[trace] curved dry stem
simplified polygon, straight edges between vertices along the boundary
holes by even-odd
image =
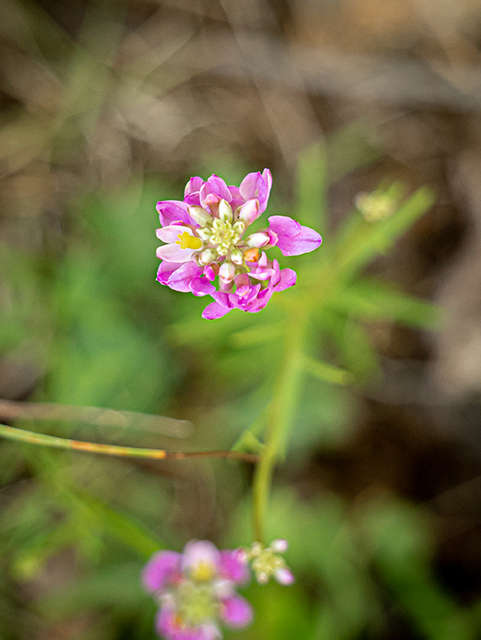
[[[258,457],[254,455],[235,451],[216,450],[212,451],[178,452],[170,452],[160,449],[153,449],[112,445],[73,440],[25,430],[5,425],[0,425],[0,437],[22,442],[46,447],[67,449],[105,455],[123,457],[165,460],[182,460],[192,458],[226,458],[237,459],[253,463],[257,462]]]

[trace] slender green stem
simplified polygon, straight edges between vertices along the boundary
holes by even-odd
[[[273,472],[277,460],[283,455],[290,425],[297,400],[302,374],[301,361],[305,330],[305,319],[296,317],[288,328],[287,335],[287,347],[284,361],[279,374],[268,420],[266,431],[266,443],[255,471],[253,487],[253,509],[254,529],[256,540],[264,543],[264,520],[267,508]]]
[[[113,456],[153,459],[175,459],[179,460],[193,458],[232,458],[254,463],[259,459],[256,455],[244,453],[237,451],[225,451],[221,450],[186,452],[168,452],[164,450],[101,444],[74,440],[38,433],[0,424],[0,437],[42,446],[80,451]]]

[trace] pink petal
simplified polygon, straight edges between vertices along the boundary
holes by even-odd
[[[193,260],[185,263],[170,276],[167,282],[167,286],[174,290],[184,292],[190,292],[190,284],[194,279],[199,278],[202,272],[202,268],[197,265]]]
[[[287,237],[292,237],[299,233],[301,229],[300,223],[287,216],[271,216],[268,218],[269,224],[269,229],[275,232],[277,235]]]
[[[267,192],[267,199],[269,198],[272,187],[273,182],[272,175],[269,169],[265,168],[262,173],[262,176],[266,184]]]
[[[194,176],[187,183],[185,187],[184,194],[184,198],[192,194],[199,192],[204,183],[204,180],[198,176]]]
[[[169,609],[162,609],[158,614],[156,620],[156,629],[159,635],[169,640],[207,640],[200,627],[196,628],[177,624],[177,612]]]
[[[166,261],[162,261],[157,272],[157,281],[164,285],[168,285],[168,280],[172,273],[181,267],[181,263],[171,263]]]
[[[287,268],[280,271],[280,279],[278,283],[274,287],[274,292],[279,292],[284,290],[296,284],[297,276],[296,272],[294,270]]]
[[[182,225],[168,225],[170,226],[163,227],[156,230],[156,236],[164,242],[169,243],[176,243],[178,239],[179,235],[185,232],[192,236],[194,235],[190,228]]]
[[[290,256],[299,255],[310,252],[318,248],[322,242],[321,236],[314,230],[308,227],[302,226],[298,234],[293,237],[283,237],[279,235],[277,245],[281,251],[285,256]]]
[[[201,625],[200,630],[201,634],[200,640],[216,640],[222,639],[222,634],[219,629],[216,625],[212,623],[213,624],[205,624]]]
[[[212,295],[215,301],[224,306],[230,309],[234,308],[233,307],[231,299],[229,294],[224,292],[219,291],[215,291]]]
[[[237,287],[245,286],[250,284],[250,281],[248,276],[247,273],[243,273],[236,276],[234,280]]]
[[[157,248],[156,253],[157,258],[171,262],[183,263],[189,261],[190,261],[191,257],[194,252],[194,249],[187,248],[182,250],[179,244],[174,243],[172,244],[167,244]]]
[[[200,190],[200,201],[201,205],[203,205],[207,196],[211,194],[219,197],[219,199],[223,199],[231,203],[232,197],[231,193],[224,180],[219,177],[213,174],[202,186]]]
[[[202,313],[202,317],[209,320],[221,318],[231,311],[231,309],[216,302],[213,302],[206,307]]]
[[[274,270],[272,269],[262,269],[258,268],[255,270],[251,271],[249,275],[257,280],[265,281],[272,277],[274,274]]]
[[[226,550],[221,551],[220,568],[220,573],[223,578],[239,584],[245,584],[249,579],[249,570],[247,561],[239,551],[240,550]]]
[[[216,276],[217,276],[219,269],[218,265],[216,264],[214,265],[209,265],[204,268],[204,274],[209,281],[214,281]]]
[[[259,203],[257,199],[248,199],[245,203],[241,208],[238,214],[238,218],[243,221],[248,226],[260,216],[262,212],[260,209]]]
[[[239,628],[244,627],[251,623],[253,618],[253,612],[250,604],[243,598],[239,596],[234,596],[236,597],[228,598],[222,601],[221,616],[227,625],[234,628]]]
[[[209,282],[207,278],[203,277],[199,277],[194,279],[190,282],[190,290],[194,295],[199,296],[203,296],[211,294],[215,291],[215,287]]]
[[[148,592],[154,592],[162,589],[172,575],[179,571],[181,558],[181,554],[171,551],[160,551],[153,555],[143,570],[142,578],[144,586]]]
[[[289,585],[295,582],[294,574],[293,576],[292,572],[287,568],[276,569],[274,576],[277,582],[283,585]]]
[[[266,210],[272,184],[272,177],[269,170],[265,169],[262,175],[258,172],[251,173],[246,176],[242,182],[239,189],[242,196],[245,200],[253,198],[257,199],[259,203],[259,214],[263,213]]]
[[[235,186],[228,186],[232,199],[230,202],[232,210],[235,212],[237,208],[243,205],[245,201],[243,197],[241,196],[239,188]]]
[[[173,200],[169,201],[162,201],[158,202],[156,207],[159,214],[161,225],[164,227],[168,226],[177,221],[180,221],[186,224],[195,224],[193,220],[190,217],[187,210],[187,204],[181,201],[176,201]]]

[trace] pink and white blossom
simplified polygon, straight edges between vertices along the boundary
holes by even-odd
[[[317,232],[286,216],[270,216],[268,227],[247,235],[247,228],[266,210],[272,185],[272,175],[266,168],[262,173],[253,171],[244,178],[239,187],[227,185],[222,178],[213,175],[205,181],[198,177],[191,178],[186,186],[183,201],[160,201],[157,205],[161,227],[157,231],[157,236],[164,244],[157,249],[157,257],[162,260],[157,275],[157,281],[177,291],[190,292],[197,296],[211,295],[215,300],[206,307],[202,315],[207,319],[219,318],[234,309],[255,313],[265,307],[272,295],[294,285],[296,281],[296,273],[290,269],[280,269],[277,260],[269,260],[265,251],[277,245],[284,256],[293,256],[312,251],[320,246],[322,239]]]
[[[247,583],[250,576],[246,555],[238,550],[218,550],[214,544],[208,541],[200,541],[192,540],[185,547],[182,554],[171,551],[160,551],[153,555],[143,570],[143,586],[159,602],[159,609],[156,621],[156,629],[159,635],[167,640],[214,640],[222,637],[220,623],[232,629],[246,627],[252,621],[253,613],[250,603],[236,593],[236,587]]]

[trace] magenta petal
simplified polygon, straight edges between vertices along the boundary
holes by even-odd
[[[202,273],[203,269],[197,265],[194,261],[190,260],[185,263],[170,276],[167,282],[167,286],[174,290],[184,292],[190,292],[190,284],[192,280],[199,277]]]
[[[267,199],[269,198],[272,187],[273,182],[272,175],[269,169],[265,168],[262,173],[262,176],[266,184],[267,194]]]
[[[279,236],[292,237],[299,233],[301,229],[300,223],[287,216],[271,216],[268,218],[269,224],[269,229],[275,232]]]
[[[204,268],[204,275],[210,282],[214,281],[217,274],[216,273],[211,265],[209,265]]]
[[[173,263],[163,260],[160,265],[157,272],[157,281],[164,285],[168,285],[168,280],[171,275],[175,271],[180,268],[181,265],[178,263]]]
[[[283,237],[279,235],[277,245],[281,251],[285,256],[292,256],[299,255],[310,252],[318,248],[322,244],[322,239],[319,233],[308,227],[302,226],[299,232],[293,237]]]
[[[249,570],[247,561],[239,550],[226,550],[221,551],[220,566],[220,573],[222,577],[238,584],[245,584],[249,579]]]
[[[231,311],[231,308],[221,305],[217,302],[213,302],[206,307],[203,312],[202,315],[203,318],[208,320],[221,318]]]
[[[194,176],[187,183],[184,192],[184,198],[188,196],[197,192],[198,193],[203,185],[204,184],[204,180],[198,176]]]
[[[257,199],[253,198],[246,201],[242,206],[238,214],[238,218],[243,221],[248,226],[261,215],[262,211],[260,209],[259,203]]]
[[[253,616],[253,612],[251,606],[247,600],[239,596],[228,598],[222,601],[221,615],[226,624],[231,627],[236,628],[244,627],[251,623]]]
[[[165,584],[173,573],[177,572],[180,568],[181,554],[171,551],[161,551],[154,554],[144,568],[142,578],[145,589],[150,592],[154,592],[162,589]]]
[[[156,207],[159,214],[160,222],[163,227],[168,226],[176,222],[181,221],[186,224],[196,224],[189,215],[187,209],[187,204],[181,201],[159,201]]]
[[[286,566],[285,568],[281,568],[276,570],[275,574],[275,578],[277,582],[283,585],[287,586],[293,584],[295,581],[294,575],[292,573]]]
[[[203,296],[211,294],[215,291],[215,287],[209,282],[207,278],[203,277],[199,277],[194,279],[190,282],[190,289],[193,294],[197,296]]]
[[[216,302],[225,307],[232,309],[233,307],[230,296],[229,294],[224,292],[218,291],[217,291],[212,294],[212,296]]]
[[[274,291],[279,292],[284,290],[296,284],[297,276],[296,272],[293,269],[286,268],[280,271],[280,279],[278,283],[274,286]]]
[[[258,200],[259,204],[259,214],[263,213],[266,208],[272,184],[272,177],[269,170],[265,169],[262,175],[258,172],[254,172],[247,175],[242,182],[239,188],[240,193],[245,200],[254,198]]]
[[[202,628],[196,628],[183,626],[179,626],[176,622],[176,611],[168,609],[163,609],[157,614],[156,623],[156,629],[159,635],[167,640],[204,640],[205,638]]]
[[[236,211],[236,209],[244,204],[244,198],[241,196],[239,188],[235,186],[228,186],[232,199],[230,203],[233,211]]]
[[[202,207],[204,203],[207,196],[211,194],[215,195],[222,199],[226,200],[227,202],[231,202],[232,198],[231,193],[224,180],[213,174],[202,186],[200,190],[200,200]]]

